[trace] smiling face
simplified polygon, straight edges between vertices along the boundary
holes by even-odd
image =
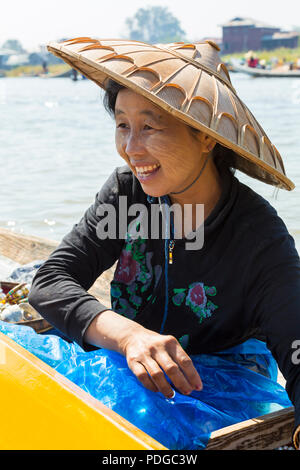
[[[122,88],[117,95],[115,110],[116,132],[115,138],[117,150],[121,157],[126,161],[141,184],[146,194],[157,197],[174,192],[181,191],[193,181],[202,167],[205,157],[213,145],[211,138],[200,132],[194,133],[188,126],[153,104],[145,98],[128,89]]]

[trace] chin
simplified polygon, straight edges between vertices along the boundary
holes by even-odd
[[[152,189],[150,184],[143,184],[141,183],[142,188],[144,192],[148,195],[152,197],[157,197],[155,198],[161,197],[167,194],[166,189],[160,188],[156,188],[152,187]]]

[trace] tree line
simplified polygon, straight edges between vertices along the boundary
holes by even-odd
[[[164,43],[180,41],[184,41],[186,35],[180,24],[180,21],[169,11],[167,7],[155,6],[138,9],[132,17],[128,17],[125,21],[126,33],[126,38],[149,43]],[[12,51],[18,54],[27,53],[18,39],[7,39],[0,48]]]

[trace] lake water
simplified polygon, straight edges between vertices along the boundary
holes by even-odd
[[[114,123],[103,109],[100,88],[88,80],[73,81],[68,78],[56,79],[28,78],[0,78],[0,165],[1,178],[0,201],[0,226],[22,233],[60,240],[80,218],[89,205],[93,202],[95,195],[115,167],[123,164],[114,147]],[[300,159],[299,155],[300,123],[300,79],[283,79],[253,78],[239,74],[232,74],[232,82],[239,95],[256,117],[283,157],[287,174],[297,187],[292,193],[284,190],[274,191],[273,187],[257,181],[237,172],[237,177],[267,199],[277,210],[295,239],[299,252],[300,244]]]

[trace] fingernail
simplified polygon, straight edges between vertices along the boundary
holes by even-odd
[[[196,386],[196,390],[201,391],[203,387],[203,385],[201,384],[197,384]]]

